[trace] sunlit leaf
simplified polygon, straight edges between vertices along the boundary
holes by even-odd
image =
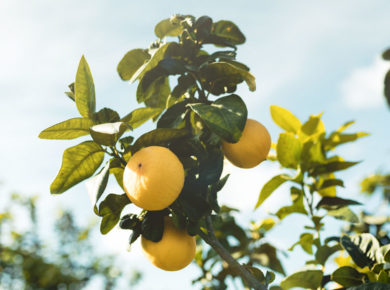
[[[183,29],[182,25],[178,22],[173,22],[169,19],[165,19],[161,21],[155,26],[155,27],[154,31],[156,36],[161,39],[165,37],[170,36],[175,37],[173,36],[178,36],[182,33]]]
[[[263,187],[260,193],[258,200],[256,204],[255,209],[259,207],[275,190],[285,182],[291,179],[291,177],[287,175],[283,174],[275,176],[266,183]]]
[[[281,133],[278,140],[277,145],[276,151],[277,153],[277,157],[280,163],[283,167],[296,169],[299,163],[301,157],[302,145],[301,141],[297,138],[290,131],[285,133]]]
[[[275,123],[280,127],[286,131],[288,132],[297,133],[301,127],[301,123],[298,118],[289,111],[288,110],[281,107],[275,105],[271,105],[270,109],[272,118]]]
[[[283,279],[280,284],[281,288],[286,290],[291,288],[296,287],[312,289],[316,289],[320,287],[323,275],[323,272],[320,270],[307,270],[305,271],[297,272]]]
[[[107,162],[106,166],[96,175],[92,178],[87,181],[86,184],[88,194],[90,198],[94,203],[96,205],[99,199],[102,195],[103,194],[108,182],[109,176],[109,174],[110,162]]]
[[[93,121],[87,118],[73,118],[54,125],[44,130],[39,134],[39,138],[46,139],[72,139],[89,134],[89,128],[94,125]]]
[[[125,54],[125,55],[121,60],[118,65],[117,68],[118,73],[122,80],[123,80],[127,81],[131,79],[134,74],[144,63],[150,59],[150,56],[147,50],[141,49],[133,49]]]
[[[99,145],[91,141],[87,141],[69,148],[64,151],[62,163],[60,171],[51,185],[50,190],[51,193],[56,194],[62,193],[83,180],[93,175],[93,174],[98,168],[102,162],[104,157],[104,151]]]
[[[122,118],[121,120],[122,122],[126,122],[134,129],[140,126],[146,122],[147,121],[157,116],[162,112],[162,108],[154,108],[147,107],[143,108],[139,108],[134,110],[130,113]]]
[[[95,89],[93,80],[91,72],[88,64],[84,56],[82,56],[78,68],[76,75],[75,84],[75,100],[77,108],[82,117],[91,118],[95,112],[96,101],[95,100]]]
[[[101,145],[110,146],[115,146],[116,143],[125,131],[129,129],[129,126],[122,122],[116,122],[114,123],[107,123],[96,125],[90,128],[90,132],[91,136],[95,142]]]

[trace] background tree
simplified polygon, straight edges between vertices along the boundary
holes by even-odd
[[[0,284],[3,289],[80,289],[98,277],[103,283],[103,289],[116,289],[117,282],[123,279],[127,280],[126,284],[135,285],[141,278],[141,273],[134,270],[130,272],[124,271],[115,265],[115,256],[104,256],[97,254],[92,245],[93,224],[86,227],[77,225],[71,212],[63,209],[52,225],[53,229],[42,235],[38,229],[42,229],[38,216],[40,209],[36,207],[37,196],[28,197],[17,194],[12,194],[11,199],[0,214]],[[29,229],[24,231],[17,230],[19,217],[27,214],[30,221],[28,225],[23,225]]]

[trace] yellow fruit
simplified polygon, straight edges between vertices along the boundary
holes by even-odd
[[[187,232],[176,227],[168,216],[164,218],[164,230],[162,238],[159,242],[155,242],[148,240],[142,236],[141,239],[141,245],[144,253],[148,259],[152,264],[161,269],[168,271],[176,271],[182,269],[191,263],[195,255],[196,245],[195,237],[190,236]]]
[[[173,203],[179,195],[183,187],[185,175],[183,165],[175,154],[167,148],[159,146],[150,146],[142,149],[135,153],[130,159],[125,168],[123,176],[123,186],[126,193],[130,200],[137,206],[147,210],[161,210],[167,207]]]
[[[247,119],[242,135],[239,141],[235,143],[222,142],[222,149],[227,159],[233,164],[238,167],[243,168],[251,168],[256,166],[260,163],[265,160],[270,150],[271,144],[271,140],[270,135],[266,128],[262,124],[257,121],[251,119]]]

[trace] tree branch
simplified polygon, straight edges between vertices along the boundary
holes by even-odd
[[[199,232],[199,236],[217,252],[222,259],[226,261],[231,268],[237,271],[237,272],[247,283],[252,289],[261,290],[265,290],[268,288],[262,284],[244,267],[234,259],[231,255],[223,246],[218,240],[215,235],[214,232],[210,216],[206,217],[207,230],[208,232],[207,234],[200,230]]]

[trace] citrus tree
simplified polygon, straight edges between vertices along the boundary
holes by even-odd
[[[276,154],[270,154],[271,138],[266,128],[259,121],[248,119],[248,110],[242,98],[235,93],[239,84],[246,83],[250,91],[256,91],[255,77],[249,72],[249,67],[237,60],[237,46],[245,43],[245,36],[235,24],[227,20],[214,21],[208,16],[175,15],[158,23],[154,29],[158,39],[146,49],[137,48],[127,52],[117,66],[118,75],[123,81],[137,82],[136,99],[140,106],[122,117],[112,108],[96,109],[94,81],[85,57],[81,57],[75,80],[66,94],[75,104],[80,116],[56,124],[42,131],[38,137],[46,139],[73,139],[88,135],[92,138],[65,150],[61,167],[50,188],[51,193],[60,194],[86,179],[89,193],[95,200],[94,213],[101,217],[100,231],[106,235],[117,223],[123,230],[131,230],[130,245],[140,237],[143,250],[150,261],[163,270],[179,270],[194,260],[203,273],[199,280],[205,289],[225,289],[227,277],[238,277],[247,288],[268,289],[275,278],[275,272],[285,275],[285,271],[278,257],[278,249],[263,239],[267,232],[281,220],[294,213],[306,215],[311,223],[294,246],[301,246],[307,253],[312,254],[311,269],[295,273],[285,278],[280,285],[284,290],[292,287],[319,288],[332,280],[346,287],[374,282],[378,288],[388,275],[389,249],[370,234],[337,236],[326,238],[319,236],[324,226],[323,220],[329,216],[355,224],[359,218],[348,208],[360,203],[337,196],[337,187],[343,186],[343,181],[335,174],[359,163],[348,161],[333,153],[336,146],[362,138],[367,133],[344,133],[353,122],[346,123],[336,131],[326,132],[320,115],[313,115],[303,124],[289,111],[278,106],[271,106],[272,118],[283,130],[273,148]],[[284,183],[290,185],[291,203],[281,208],[274,216],[253,224],[247,230],[237,224],[234,218],[235,209],[218,204],[218,194],[228,181],[229,175],[222,176],[225,156],[233,164],[241,168],[252,168],[266,159],[280,163],[283,171],[265,184],[258,197],[257,208]],[[361,272],[349,265],[327,274],[325,265],[329,256],[343,249],[348,252],[358,267],[369,267],[368,272]],[[156,128],[135,139],[131,132],[149,120],[155,122]],[[104,194],[107,183],[112,175],[125,193],[121,194]],[[125,207],[131,203],[143,210],[134,213],[135,207]],[[199,247],[196,251],[195,236]],[[231,244],[232,238],[239,242]]]

